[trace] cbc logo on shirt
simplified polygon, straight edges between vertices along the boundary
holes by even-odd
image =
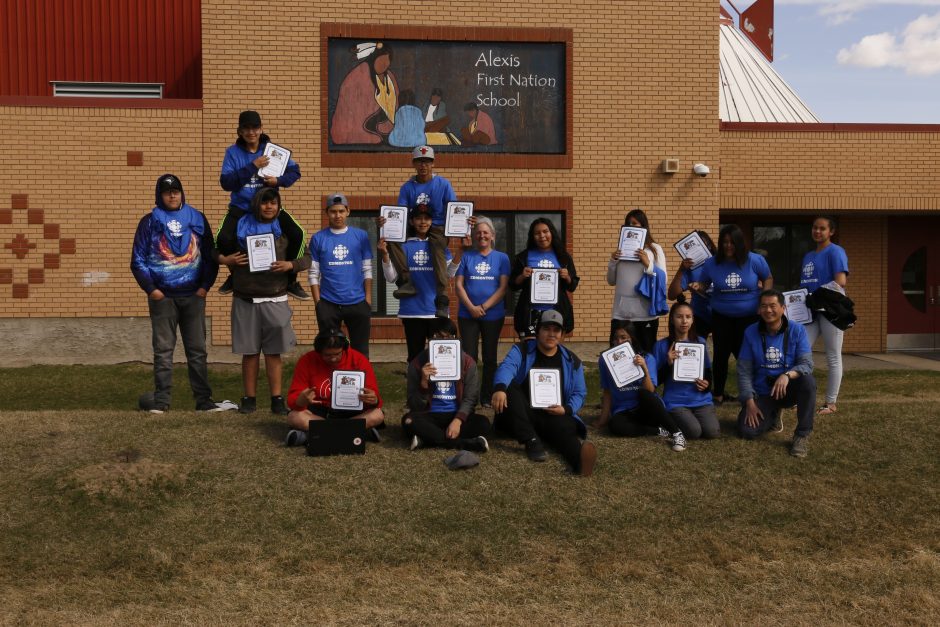
[[[730,288],[734,289],[740,286],[742,282],[742,277],[738,274],[733,272],[728,274],[726,278],[726,285]]]
[[[803,275],[806,277],[810,277],[814,274],[815,267],[813,262],[810,262],[803,266]]]
[[[341,244],[340,244],[333,248],[333,256],[338,260],[342,261],[348,256],[349,252],[348,248]]]
[[[430,195],[426,193],[422,193],[417,196],[415,203],[417,205],[430,205]]]
[[[543,268],[551,269],[555,267],[553,263],[549,260],[547,259],[543,259],[538,262],[538,267]]]
[[[475,272],[479,275],[487,275],[490,269],[490,265],[486,262],[482,261],[475,266]]]
[[[427,251],[421,250],[417,250],[413,255],[413,260],[417,265],[422,266],[426,265],[429,260],[429,256]]]
[[[451,382],[447,381],[440,381],[435,384],[438,390],[441,394],[449,392],[451,387]]]
[[[765,359],[768,364],[775,364],[780,362],[782,357],[781,351],[777,348],[772,346],[766,349],[765,355]]]
[[[167,223],[167,226],[170,232],[173,237],[180,237],[182,233],[182,225],[179,221],[174,219]]]

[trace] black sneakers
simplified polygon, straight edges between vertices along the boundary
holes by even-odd
[[[547,453],[541,441],[537,438],[533,438],[525,443],[525,447],[526,453],[529,459],[534,462],[544,462],[547,458]]]
[[[304,301],[313,299],[311,295],[303,289],[299,282],[296,281],[287,287],[287,293],[291,296],[300,300]]]
[[[277,396],[271,396],[271,413],[278,415],[286,415],[290,413],[290,411],[286,404],[285,399],[281,395]]]
[[[249,397],[245,396],[241,398],[239,405],[239,413],[244,414],[248,414],[253,413],[257,410],[256,397]]]
[[[219,294],[226,295],[232,294],[234,289],[233,284],[233,278],[231,273],[221,286],[217,290]]]
[[[154,396],[154,392],[147,392],[140,396],[138,400],[138,406],[140,410],[149,412],[155,414],[162,414],[169,410],[169,406],[166,404],[156,402]]]

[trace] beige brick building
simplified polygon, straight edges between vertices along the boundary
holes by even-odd
[[[717,234],[719,223],[739,222],[748,234],[753,225],[807,223],[817,211],[840,216],[839,243],[846,248],[852,270],[848,291],[856,301],[859,324],[845,336],[846,351],[885,351],[892,328],[889,303],[892,282],[887,263],[892,243],[904,238],[904,221],[918,215],[922,227],[940,234],[940,178],[940,126],[776,125],[720,124],[718,110],[718,38],[716,6],[700,2],[573,3],[569,2],[350,2],[202,0],[201,7],[202,98],[153,101],[55,99],[50,97],[0,96],[0,113],[9,132],[9,145],[0,158],[5,175],[0,181],[0,324],[9,340],[56,341],[64,334],[96,346],[143,332],[143,359],[149,342],[146,299],[128,270],[131,242],[138,219],[153,206],[154,180],[165,171],[181,176],[189,203],[204,211],[215,227],[225,213],[228,196],[217,184],[223,150],[234,141],[238,112],[250,108],[262,112],[267,133],[292,148],[304,177],[284,194],[285,202],[310,233],[322,227],[322,196],[340,190],[352,198],[354,210],[375,210],[380,201],[395,201],[399,186],[412,172],[404,154],[393,165],[333,167],[325,157],[324,32],[338,24],[357,24],[378,34],[407,32],[411,38],[448,39],[483,37],[510,40],[535,36],[569,42],[571,129],[568,148],[570,167],[539,167],[439,156],[436,170],[450,179],[460,197],[476,200],[480,214],[549,208],[564,215],[565,229],[582,281],[574,297],[578,339],[602,340],[607,338],[612,290],[604,281],[606,263],[625,213],[637,205],[647,210],[656,239],[665,246],[670,277],[679,260],[670,244],[695,227]],[[229,344],[229,298],[212,293],[208,302],[213,344]],[[312,303],[294,303],[294,325],[302,342],[311,341],[317,329]],[[395,320],[375,323],[376,341],[400,341]],[[659,170],[663,158],[679,159],[679,172],[668,176]],[[710,165],[711,175],[702,179],[691,172],[697,161]]]

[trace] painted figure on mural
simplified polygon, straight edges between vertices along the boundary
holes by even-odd
[[[450,121],[447,111],[446,104],[443,100],[443,92],[441,88],[436,87],[432,89],[430,98],[424,114],[425,128],[425,132],[441,132],[446,130]]]
[[[464,106],[464,110],[468,116],[468,124],[461,131],[461,139],[465,144],[488,145],[493,145],[498,143],[496,136],[495,125],[490,115],[478,108],[476,104],[471,102]]]
[[[336,108],[333,115],[330,132],[332,141],[337,144],[380,144],[387,140],[394,127],[398,103],[399,89],[396,77],[389,69],[393,56],[391,48],[382,41],[356,44],[352,49],[358,63],[346,76],[340,85]]]
[[[424,116],[420,109],[414,104],[415,100],[413,90],[403,90],[399,97],[399,107],[395,116],[395,126],[387,139],[391,146],[412,148],[426,143]]]

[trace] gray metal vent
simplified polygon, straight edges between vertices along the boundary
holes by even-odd
[[[116,98],[154,98],[159,99],[163,97],[163,83],[127,83],[105,82],[83,82],[51,81],[53,88],[53,95],[57,97],[93,97]]]

